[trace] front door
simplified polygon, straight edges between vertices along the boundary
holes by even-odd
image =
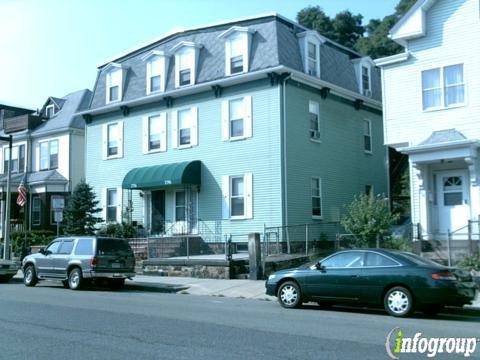
[[[151,192],[151,202],[152,206],[151,209],[151,234],[159,234],[164,232],[165,228],[165,190],[157,190]]]
[[[457,170],[437,173],[437,195],[439,231],[442,233],[447,233],[447,231],[454,231],[466,226],[470,217],[470,209],[469,180],[466,171]]]

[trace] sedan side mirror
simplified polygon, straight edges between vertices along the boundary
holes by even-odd
[[[325,266],[320,263],[322,262],[317,262],[315,266],[317,270],[324,271],[325,271]]]

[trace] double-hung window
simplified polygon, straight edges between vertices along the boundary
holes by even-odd
[[[167,150],[166,143],[166,112],[144,117],[143,120],[143,153],[145,154]]]
[[[186,193],[184,190],[180,190],[175,192],[175,221],[185,221],[186,219]]]
[[[118,198],[117,189],[115,188],[109,188],[106,192],[106,221],[109,222],[116,222],[117,220],[117,214]]]
[[[198,51],[198,47],[193,44],[188,44],[190,45],[181,46],[175,55],[176,69],[175,68],[176,73],[175,77],[176,83],[176,87],[179,87],[191,85],[195,83],[195,75],[196,71],[195,68],[197,55]]]
[[[322,207],[321,184],[321,179],[317,177],[313,177],[311,180],[311,198],[312,208],[311,212],[312,214],[312,218],[317,219],[322,218]]]
[[[245,219],[253,217],[253,187],[252,174],[248,172],[247,174],[231,176],[224,176],[222,179],[222,191],[224,200],[223,203],[223,219]]]
[[[369,67],[361,65],[361,75],[362,89],[363,95],[367,96],[371,96],[371,70]]]
[[[114,68],[108,72],[106,77],[107,103],[113,102],[120,101],[122,96],[122,86],[123,70],[120,68]]]
[[[318,50],[317,44],[313,43],[314,42],[307,41],[307,67],[308,65],[307,72],[308,74],[314,76],[318,76],[317,68],[318,68]]]
[[[123,121],[114,122],[103,124],[102,129],[102,158],[103,160],[119,158],[123,157]]]
[[[186,148],[198,145],[198,111],[197,107],[192,107],[190,108],[184,109],[172,112],[172,148]]]
[[[36,196],[32,198],[32,225],[37,226],[41,224],[41,201],[40,197]]]
[[[245,34],[239,33],[229,38],[230,53],[229,62],[228,66],[230,74],[234,74],[241,73],[245,71],[244,60],[247,55],[247,49],[246,42],[244,39]]]
[[[310,101],[309,102],[309,129],[310,139],[315,140],[320,140],[320,123],[319,104],[318,102]]]
[[[160,137],[161,139],[161,120],[160,116],[153,116],[148,118],[148,151],[160,149],[161,142]]]
[[[252,137],[252,96],[245,96],[245,97],[222,101],[222,141],[243,139]]]
[[[12,147],[11,161],[11,172],[16,173],[20,172],[21,173],[25,171],[25,145],[18,145]],[[10,152],[8,147],[4,147],[4,158],[3,169],[5,174],[7,173],[8,169],[9,156]]]
[[[162,64],[160,56],[153,56],[147,64],[147,94],[151,93],[161,91],[161,85],[162,81],[161,76],[161,72]]]
[[[49,170],[58,168],[58,155],[59,151],[58,146],[58,140],[47,141],[41,142],[39,146],[40,150],[40,170]]]
[[[363,129],[364,147],[364,151],[368,153],[372,153],[372,144],[371,125],[371,121],[367,119],[363,119]]]
[[[51,104],[47,106],[46,105],[45,111],[45,115],[47,118],[51,118],[55,113],[55,105]]]
[[[457,64],[440,68],[436,68],[422,71],[422,88],[423,110],[446,108],[457,105],[462,105],[465,101],[465,88],[463,72],[463,64]]]

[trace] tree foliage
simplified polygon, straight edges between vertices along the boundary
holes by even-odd
[[[90,185],[83,181],[82,180],[75,188],[67,203],[67,205],[64,211],[65,231],[67,234],[76,235],[90,235],[94,234],[96,224],[102,221],[102,219],[94,215],[101,211],[101,209],[97,207],[99,202],[96,198],[92,188]]]
[[[348,231],[355,235],[356,240],[355,247],[373,246],[375,244],[377,237],[383,238],[391,234],[391,227],[398,218],[398,215],[392,214],[389,209],[388,199],[379,196],[375,197],[369,195],[361,194],[355,197],[353,201],[346,207],[346,212],[341,221],[342,226]]]
[[[393,55],[403,51],[401,46],[391,40],[388,36],[389,31],[394,25],[410,8],[417,0],[400,0],[395,9],[394,13],[384,17],[382,20],[378,19],[371,19],[366,25],[362,25],[363,16],[360,14],[355,15],[347,10],[338,13],[334,18],[330,18],[319,6],[309,6],[299,11],[297,15],[297,21],[302,25],[306,27],[317,31],[322,35],[347,47],[354,49],[363,54],[376,58]]]

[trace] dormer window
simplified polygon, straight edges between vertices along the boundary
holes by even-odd
[[[254,30],[244,27],[235,26],[219,35],[219,38],[225,39],[225,72],[226,76],[247,72],[249,71],[249,53],[252,36]]]
[[[122,67],[118,64],[109,64],[108,68],[108,72],[106,76],[106,103],[121,101],[123,93],[123,71]]]
[[[302,55],[304,70],[306,74],[316,77],[320,77],[320,45],[325,41],[317,32],[313,31],[306,31],[301,33],[297,34]]]
[[[372,96],[372,69],[375,65],[370,57],[364,57],[357,59],[353,60],[355,66],[355,70],[357,77],[358,84],[360,93],[365,96],[370,97]]]
[[[317,76],[317,66],[318,60],[317,56],[318,52],[317,48],[317,44],[310,42],[308,42],[307,61],[308,69],[307,67],[307,72],[308,74],[313,76]]]
[[[186,86],[195,84],[196,80],[197,66],[198,61],[199,51],[202,46],[191,42],[183,41],[171,49],[175,54],[175,83],[176,87]]]
[[[45,111],[45,115],[47,118],[51,118],[55,113],[55,105],[53,104],[49,104],[51,105],[46,106]]]
[[[150,52],[142,59],[146,61],[146,91],[147,95],[152,93],[165,91],[166,81],[166,72],[168,64],[169,57],[162,51],[155,50]]]

